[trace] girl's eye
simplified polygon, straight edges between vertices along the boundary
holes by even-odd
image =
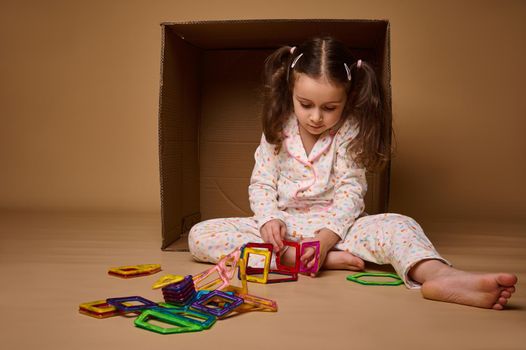
[[[324,110],[330,112],[334,111],[337,108],[336,107],[331,107],[333,106],[329,107],[323,107]],[[301,106],[306,109],[312,108],[312,106],[313,105],[309,104],[300,103]]]

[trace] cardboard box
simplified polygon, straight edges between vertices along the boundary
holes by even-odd
[[[355,56],[371,63],[376,67],[388,103],[386,107],[391,119],[391,102],[389,40],[389,22],[385,20],[312,20],[263,20],[162,23],[162,39],[159,120],[159,146],[162,224],[162,249],[166,248],[198,221],[218,217],[252,216],[248,199],[248,184],[254,162],[253,156],[261,135],[261,123],[259,118],[261,75],[264,59],[274,50],[283,45],[295,45],[312,36],[330,33],[349,45]],[[380,173],[368,173],[368,192],[366,198],[366,211],[371,214],[387,211],[389,188],[389,166]]]

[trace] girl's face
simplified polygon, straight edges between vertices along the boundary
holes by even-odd
[[[327,78],[323,77],[316,79],[310,77],[305,74],[297,73],[293,91],[293,100],[294,112],[299,122],[300,129],[317,138],[324,132],[334,126],[340,121],[347,98],[345,86],[329,82]]]

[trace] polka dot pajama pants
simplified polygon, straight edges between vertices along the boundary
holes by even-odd
[[[369,215],[358,218],[348,232],[345,239],[335,245],[334,250],[347,251],[367,261],[378,264],[391,264],[404,281],[407,288],[419,288],[420,284],[408,277],[409,270],[417,263],[425,259],[437,259],[451,265],[439,255],[417,222],[409,217],[397,214],[387,214]],[[192,256],[198,261],[215,263],[223,256],[246,243],[253,242],[263,242],[255,220],[249,216],[244,218],[228,218],[214,219],[201,222],[193,226],[189,235],[189,246]],[[287,240],[295,241],[315,236],[313,234],[296,237],[286,237]]]

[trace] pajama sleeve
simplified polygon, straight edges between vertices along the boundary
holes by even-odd
[[[352,158],[348,150],[350,140],[341,143],[338,147],[334,167],[334,171],[335,181],[333,203],[327,213],[328,215],[325,228],[329,229],[335,233],[343,240],[349,229],[364,209],[364,198],[367,188],[366,175],[366,170],[355,163]]]
[[[250,205],[253,212],[259,229],[267,222],[273,219],[279,219],[285,222],[283,212],[278,209],[278,195],[277,186],[279,174],[279,163],[278,156],[275,151],[275,146],[267,142],[263,134],[260,144],[255,153],[255,164],[250,181],[249,190],[249,195]]]

